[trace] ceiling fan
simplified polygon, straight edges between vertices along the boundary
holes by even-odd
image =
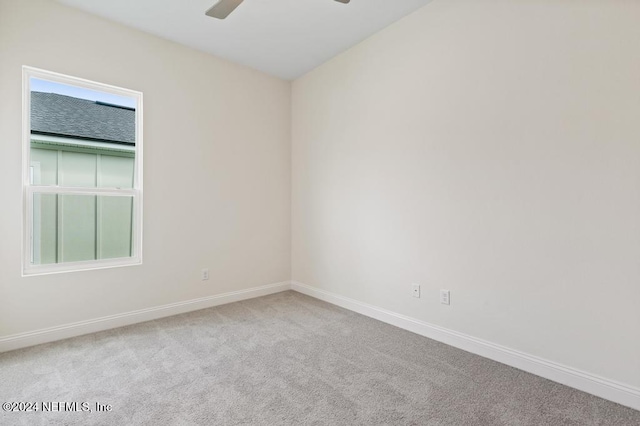
[[[208,16],[220,19],[224,19],[244,1],[242,0],[220,0],[204,13]],[[346,4],[350,2],[350,0],[335,0],[335,1]]]

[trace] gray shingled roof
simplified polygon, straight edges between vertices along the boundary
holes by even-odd
[[[31,133],[42,134],[128,144],[135,144],[135,111],[129,108],[115,106],[53,93],[31,92]]]

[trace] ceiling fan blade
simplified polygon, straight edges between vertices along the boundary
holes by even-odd
[[[204,13],[208,16],[220,19],[224,19],[244,1],[242,0],[220,0]]]
[[[335,1],[346,4],[350,2],[350,0],[335,0]]]

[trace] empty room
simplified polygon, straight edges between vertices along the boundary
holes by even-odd
[[[640,1],[623,0],[0,0],[0,425],[640,425]]]

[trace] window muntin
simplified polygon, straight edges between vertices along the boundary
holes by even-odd
[[[23,274],[28,275],[129,265],[141,263],[142,223],[142,93],[27,67],[23,68],[24,103],[23,108],[24,236]]]

